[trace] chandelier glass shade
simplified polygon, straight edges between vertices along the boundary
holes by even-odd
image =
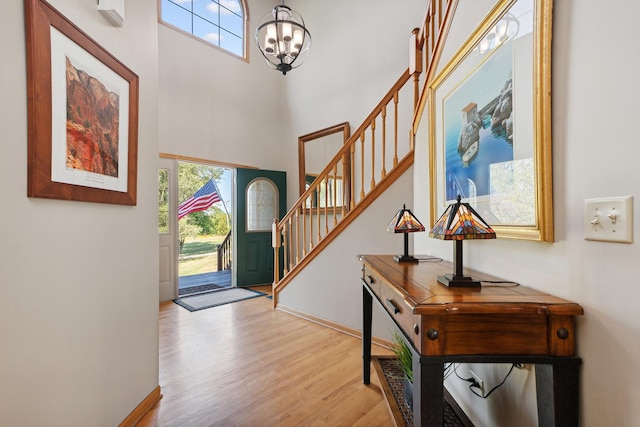
[[[282,5],[276,6],[271,13],[262,18],[255,32],[256,42],[262,54],[270,66],[286,75],[287,72],[301,65],[306,58],[311,42],[311,36],[301,16],[296,12],[285,6],[283,1]]]

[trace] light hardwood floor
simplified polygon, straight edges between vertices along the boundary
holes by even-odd
[[[394,426],[374,369],[370,386],[362,384],[361,340],[342,333],[273,309],[271,299],[261,297],[190,313],[172,302],[160,304],[160,382],[163,398],[142,420],[137,426],[184,426],[193,427],[216,426],[235,427],[258,426]],[[389,350],[374,346],[374,354],[387,355]],[[270,293],[270,285],[258,289]]]

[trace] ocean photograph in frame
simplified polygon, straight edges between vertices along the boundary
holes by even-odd
[[[28,196],[57,199],[131,205],[136,205],[137,168],[138,76],[57,11],[43,0],[25,0],[28,108]]]
[[[455,202],[458,195],[465,199],[487,196],[491,193],[489,172],[492,164],[513,160],[513,93],[512,52],[510,44],[496,50],[458,87],[443,99],[443,124],[445,192],[445,200],[447,204]]]
[[[502,0],[497,2],[471,35],[429,85],[428,94],[430,181],[430,218],[432,224],[459,193],[492,226],[499,238],[553,241],[551,126],[551,46],[552,0]]]

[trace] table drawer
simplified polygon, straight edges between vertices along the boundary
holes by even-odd
[[[405,300],[402,294],[393,288],[389,283],[382,279],[373,271],[363,266],[362,273],[362,279],[380,302],[383,307],[393,319],[396,323],[413,342],[417,350],[421,350],[420,316],[413,314],[413,309]]]
[[[387,286],[383,283],[380,287],[380,293],[379,298],[384,308],[390,315],[398,325],[414,343],[415,348],[419,350],[421,347],[420,320],[420,316],[413,314],[413,309],[405,300],[402,294],[391,287]]]
[[[547,326],[548,319],[546,315],[512,315],[450,315],[446,317],[446,324],[444,332],[440,337],[444,344],[444,353],[449,354],[520,354],[543,355],[549,354]]]
[[[362,269],[362,280],[365,282],[375,295],[376,297],[380,298],[380,285],[381,281],[375,273],[363,266]]]

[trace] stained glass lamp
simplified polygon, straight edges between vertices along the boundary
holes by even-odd
[[[469,239],[495,239],[496,235],[494,231],[468,203],[462,203],[460,195],[458,195],[456,204],[450,204],[429,233],[429,237],[445,240],[455,240],[454,251],[454,273],[442,276],[438,276],[438,281],[443,284],[450,287],[481,287],[480,281],[474,279],[463,275],[463,250],[462,241]]]
[[[394,260],[398,262],[409,262],[416,263],[420,261],[418,259],[408,254],[408,233],[415,232],[421,232],[425,231],[424,225],[416,218],[412,212],[403,205],[403,208],[395,214],[388,226],[387,231],[397,233],[404,233],[404,255],[399,255],[394,257]]]

